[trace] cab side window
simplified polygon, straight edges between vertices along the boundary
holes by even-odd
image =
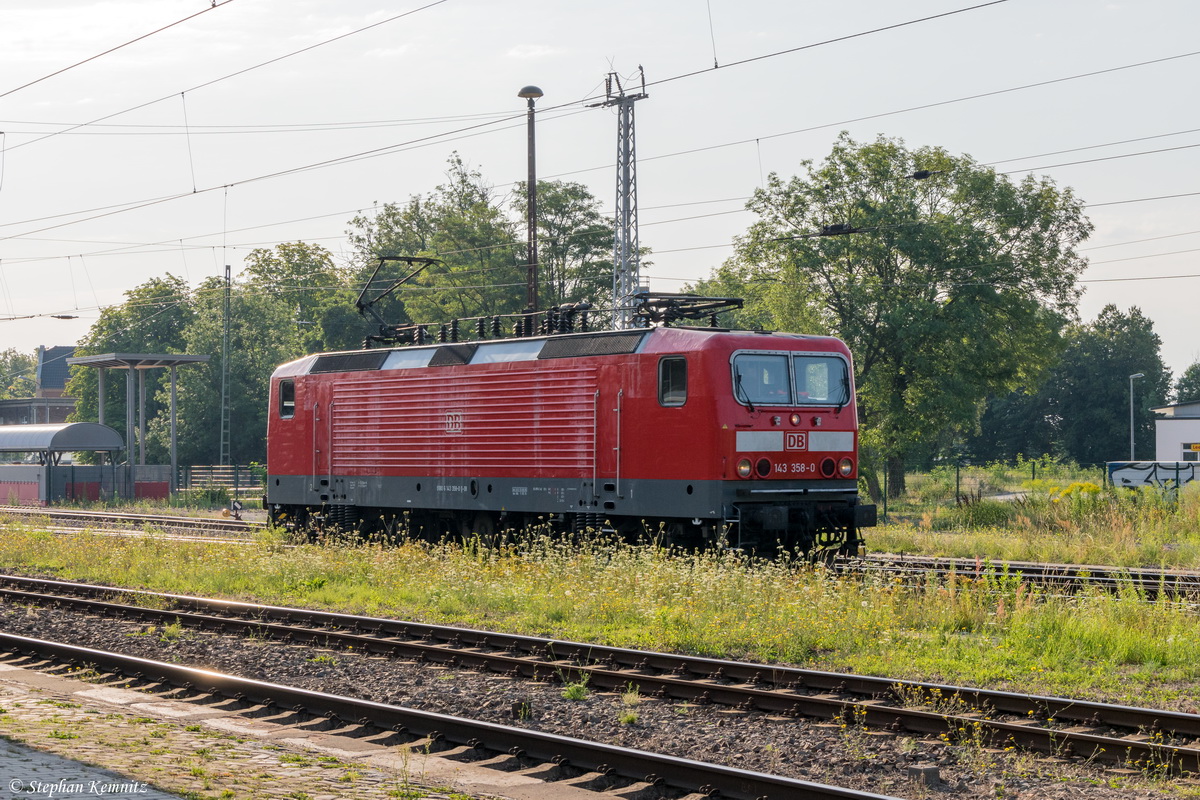
[[[659,360],[659,385],[658,394],[660,405],[668,407],[684,406],[687,399],[687,362],[685,357],[669,357]]]
[[[279,417],[285,419],[294,417],[295,411],[295,392],[294,381],[290,380],[281,380],[279,386]]]

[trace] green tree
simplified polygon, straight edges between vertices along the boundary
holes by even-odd
[[[611,306],[612,279],[613,221],[600,214],[600,201],[582,184],[563,181],[537,181],[537,201],[539,298],[542,308],[588,300],[595,306]],[[512,209],[520,219],[526,219],[528,206],[527,182],[520,182],[514,187]],[[527,243],[523,243],[518,252],[521,263],[527,263]]]
[[[1029,456],[1048,454],[1089,466],[1129,456],[1130,414],[1130,376],[1141,372],[1145,377],[1133,380],[1134,422],[1138,458],[1153,459],[1154,441],[1153,407],[1163,405],[1170,392],[1170,374],[1160,358],[1161,341],[1151,323],[1136,306],[1124,314],[1115,305],[1107,305],[1092,323],[1071,325],[1065,332],[1066,349],[1038,388],[1026,387],[1009,395],[991,399],[980,421],[978,434],[968,439],[966,450],[981,460],[1010,460],[1020,453]]]
[[[1065,457],[1058,439],[1056,400],[1043,386],[1050,384],[1048,379],[1044,384],[1025,387],[1004,395],[989,396],[983,404],[977,428],[964,438],[961,454],[974,463],[1013,462],[1020,456],[1034,456],[1049,454]]]
[[[525,268],[517,257],[517,226],[508,218],[494,190],[478,170],[468,168],[456,153],[449,158],[448,180],[426,196],[413,196],[403,205],[387,203],[372,217],[359,216],[350,221],[349,239],[354,249],[355,283],[361,285],[374,270],[381,256],[415,256],[440,258],[443,262],[420,273],[392,298],[378,306],[379,313],[390,323],[425,322],[516,312],[525,306]],[[376,294],[409,270],[406,264],[388,264],[371,288]]]
[[[843,134],[822,164],[803,163],[805,174],[786,181],[773,174],[747,205],[760,217],[740,240],[729,268],[747,282],[769,282],[762,296],[776,328],[831,333],[846,341],[855,355],[869,484],[871,452],[885,458],[892,492],[902,492],[904,458],[920,451],[948,430],[972,426],[984,397],[1034,383],[1061,350],[1060,330],[1075,314],[1078,276],[1086,264],[1074,249],[1093,230],[1071,190],[1056,188],[1049,179],[1029,176],[1017,184],[968,158],[932,146],[909,150],[898,140],[883,138],[861,145]]]
[[[229,382],[230,460],[237,465],[264,461],[269,380],[275,367],[304,354],[302,337],[294,318],[293,298],[281,299],[250,283],[233,286],[230,303]],[[210,362],[178,371],[178,456],[181,464],[218,464],[220,459],[221,391],[224,279],[211,277],[195,291],[190,323],[180,332],[184,352],[211,355]],[[169,420],[166,414],[151,420],[148,438],[165,454],[169,441]],[[167,401],[165,391],[160,391],[159,403]]]
[[[293,323],[297,326],[303,351],[307,353],[358,347],[369,327],[354,311],[355,292],[349,287],[350,275],[336,266],[329,251],[318,245],[296,242],[277,245],[272,249],[255,249],[247,256],[241,277],[246,291],[268,292],[294,309]]]
[[[37,359],[35,355],[22,354],[13,347],[0,352],[0,400],[26,398],[33,397],[35,392]]]
[[[192,320],[191,294],[184,279],[168,274],[161,278],[153,278],[125,293],[125,303],[102,310],[99,318],[79,342],[76,351],[77,356],[117,353],[184,353],[182,331]],[[76,399],[76,407],[69,419],[73,421],[94,421],[98,419],[99,401],[98,369],[74,366],[65,392]],[[126,436],[125,374],[110,369],[106,378],[105,423]],[[165,394],[161,390],[170,381],[166,370],[152,370],[146,373],[147,387],[146,415],[149,420],[163,411]],[[163,464],[168,452],[148,442],[147,459]]]
[[[1160,357],[1161,339],[1153,330],[1153,324],[1136,306],[1124,313],[1111,303],[1103,309],[1093,323],[1075,327],[1068,335],[1070,344],[1043,391],[1049,393],[1050,423],[1058,427],[1057,439],[1063,455],[1082,464],[1092,464],[1128,458],[1130,428],[1130,376],[1141,372],[1145,377],[1133,381],[1135,439],[1138,459],[1153,458],[1155,437],[1152,407],[1163,405],[1170,392],[1170,374]]]
[[[1177,381],[1174,388],[1174,402],[1178,403],[1193,402],[1200,402],[1200,360],[1186,368]]]

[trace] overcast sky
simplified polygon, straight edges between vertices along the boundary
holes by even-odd
[[[753,221],[743,202],[771,171],[793,176],[803,160],[821,161],[841,129],[863,142],[881,134],[969,155],[1019,179],[1030,170],[1075,189],[1097,229],[1083,251],[1090,261],[1080,315],[1090,321],[1106,303],[1138,307],[1155,322],[1166,362],[1177,374],[1200,357],[1200,80],[1200,4],[1192,0],[1009,0],[971,9],[979,0],[650,0],[585,3],[568,0],[392,0],[203,0],[2,0],[0,12],[0,349],[74,343],[106,307],[149,278],[169,272],[196,284],[258,248],[303,239],[344,255],[347,220],[373,206],[428,192],[441,181],[453,150],[503,192],[526,175],[525,101],[515,95],[526,84],[539,85],[538,176],[584,182],[611,212],[615,190],[616,117],[611,109],[586,107],[603,96],[606,72],[630,76],[644,66],[649,97],[636,104],[640,241],[656,252],[644,274],[657,292],[705,277],[732,253],[731,241]],[[105,55],[108,50],[167,26],[173,26]]]

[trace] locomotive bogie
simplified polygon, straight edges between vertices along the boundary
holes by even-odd
[[[651,329],[316,355],[280,367],[273,376],[268,436],[268,486],[265,501],[274,518],[361,529],[394,529],[401,516],[425,530],[488,532],[537,520],[564,530],[606,529],[627,535],[661,535],[671,541],[702,544],[722,540],[740,546],[857,549],[860,528],[873,524],[873,507],[859,505],[857,490],[857,426],[849,354],[839,340],[823,337],[678,328]]]

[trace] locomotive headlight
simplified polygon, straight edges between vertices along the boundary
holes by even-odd
[[[853,460],[847,457],[840,460],[838,467],[841,476],[848,477],[853,473],[854,465]]]
[[[801,423],[802,419],[800,413],[792,413],[790,416],[790,422],[792,426],[797,426]]]
[[[752,464],[750,460],[744,458],[739,460],[736,466],[737,473],[740,478],[749,478],[752,472]]]

